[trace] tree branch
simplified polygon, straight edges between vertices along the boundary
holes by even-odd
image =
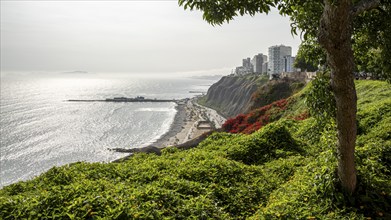
[[[362,0],[356,4],[351,10],[351,15],[354,17],[364,12],[375,8],[379,6],[380,6],[380,0]]]

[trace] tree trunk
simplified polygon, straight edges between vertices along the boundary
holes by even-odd
[[[353,52],[351,47],[352,27],[352,16],[350,12],[352,1],[347,0],[343,0],[332,3],[328,0],[324,0],[325,4],[321,20],[318,38],[320,43],[325,49],[327,53],[328,63],[331,68],[331,84],[335,97],[337,109],[336,120],[337,123],[338,137],[337,151],[338,155],[338,175],[343,189],[351,194],[355,191],[356,185],[356,173],[354,155],[357,129],[356,122],[357,100],[353,74],[354,68]]]

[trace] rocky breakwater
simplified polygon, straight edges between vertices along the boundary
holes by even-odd
[[[216,110],[222,115],[227,118],[235,116],[238,114],[248,111],[251,105],[252,95],[257,89],[260,83],[260,76],[225,76],[216,83],[211,86],[208,91],[206,95],[200,101],[201,104],[207,106]]]

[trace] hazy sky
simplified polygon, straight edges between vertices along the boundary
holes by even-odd
[[[82,70],[92,72],[166,73],[204,72],[213,72],[221,74],[228,74],[233,67],[241,65],[241,60],[246,57],[252,57],[258,53],[267,54],[267,48],[272,45],[283,44],[292,46],[294,56],[301,41],[298,36],[291,37],[289,18],[280,16],[277,12],[273,12],[268,15],[262,15],[239,17],[227,24],[220,26],[213,27],[203,20],[201,12],[185,10],[177,5],[177,1],[19,1],[1,1],[1,72],[12,71],[65,71]]]

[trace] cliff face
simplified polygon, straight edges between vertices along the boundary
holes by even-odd
[[[249,112],[249,111],[269,104],[273,102],[290,96],[302,88],[306,84],[302,81],[284,78],[284,79],[269,81],[267,77],[252,75],[243,77],[235,76],[228,76],[221,78],[221,80],[211,86],[208,91],[206,96],[201,99],[199,103],[214,109],[227,118],[231,118],[239,114]]]
[[[247,111],[251,105],[251,100],[252,94],[258,89],[257,80],[259,83],[259,77],[256,76],[250,77],[227,76],[222,78],[216,83],[211,86],[203,100],[203,104],[207,106],[217,110],[219,113],[228,118]]]

